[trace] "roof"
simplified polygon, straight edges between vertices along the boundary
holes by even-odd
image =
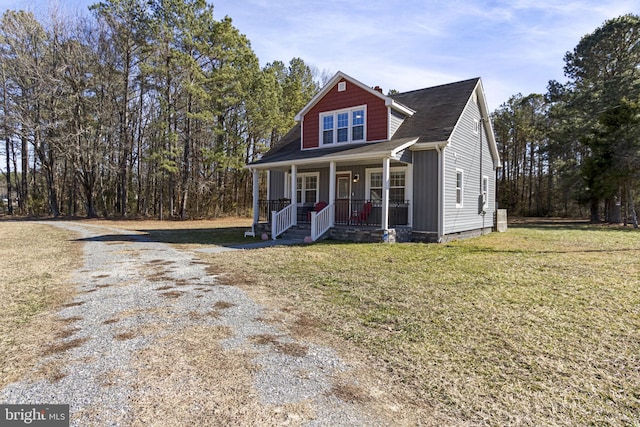
[[[419,137],[421,142],[436,142],[447,141],[454,129],[465,107],[480,79],[475,78],[467,80],[393,95],[393,99],[400,103],[408,106],[417,112],[413,116],[407,117],[395,134],[393,138],[402,138],[410,136]]]
[[[301,150],[301,126],[298,124],[283,137],[283,138],[258,160],[250,164],[249,167],[269,164],[271,166],[297,164],[306,164],[321,161],[345,160],[360,155],[362,159],[384,155],[393,157],[398,151],[416,143],[444,143],[448,141],[458,122],[472,94],[480,83],[480,77],[467,80],[383,97],[391,100],[394,105],[399,105],[415,113],[406,115],[405,119],[391,140],[373,143],[349,144],[332,147]],[[320,99],[319,94],[296,116],[299,117]],[[350,78],[339,72],[331,81],[342,78]],[[488,129],[492,144],[495,145],[492,129]],[[494,157],[498,158],[497,145],[494,151]]]

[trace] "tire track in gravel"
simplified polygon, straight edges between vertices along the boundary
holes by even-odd
[[[357,403],[344,401],[332,394],[332,377],[348,372],[350,368],[332,349],[311,343],[297,342],[275,326],[264,322],[264,310],[237,287],[221,285],[205,270],[206,266],[189,254],[131,231],[94,226],[71,221],[52,223],[78,234],[84,244],[84,265],[73,276],[79,294],[57,314],[67,326],[66,333],[55,339],[37,371],[50,364],[60,371],[44,380],[28,380],[10,385],[0,392],[0,400],[5,403],[70,403],[73,426],[100,425],[309,425],[313,426],[366,425],[387,425],[381,419],[368,416]]]

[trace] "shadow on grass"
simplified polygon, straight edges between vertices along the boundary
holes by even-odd
[[[109,234],[85,238],[76,239],[76,241],[87,242],[111,242],[115,243],[119,242],[123,243],[130,242],[152,242],[174,244],[198,244],[209,245],[232,246],[258,242],[261,240],[249,237],[244,238],[244,232],[248,229],[245,227],[222,227],[220,228],[207,228],[167,230],[163,229],[153,230],[137,230],[137,233]]]
[[[627,232],[640,231],[639,229],[634,229],[632,225],[625,226],[621,224],[611,224],[603,223],[595,224],[585,220],[549,218],[527,218],[523,219],[517,219],[509,223],[509,228],[520,228],[531,229],[554,230],[583,231],[603,232],[604,231],[608,232],[614,230]]]

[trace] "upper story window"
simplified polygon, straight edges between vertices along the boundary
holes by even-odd
[[[324,113],[320,115],[322,145],[329,145],[339,143],[364,142],[366,139],[365,131],[366,119],[366,106],[360,106],[354,108]]]

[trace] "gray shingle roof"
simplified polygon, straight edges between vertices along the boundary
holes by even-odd
[[[381,150],[388,150],[400,145],[412,139],[419,138],[419,142],[437,142],[446,141],[450,136],[480,78],[475,78],[463,81],[398,94],[391,96],[393,100],[416,111],[414,115],[405,119],[403,123],[396,132],[392,140],[384,142],[353,145],[355,144],[318,149],[306,150],[300,150],[301,135],[299,123],[293,128],[259,160],[252,163],[256,165],[297,160],[332,157],[338,153],[345,154],[377,151],[378,145]]]
[[[414,115],[406,119],[396,133],[393,138],[420,137],[420,142],[435,142],[446,141],[450,136],[480,78],[475,78],[463,81],[399,94],[390,97],[416,111]]]

